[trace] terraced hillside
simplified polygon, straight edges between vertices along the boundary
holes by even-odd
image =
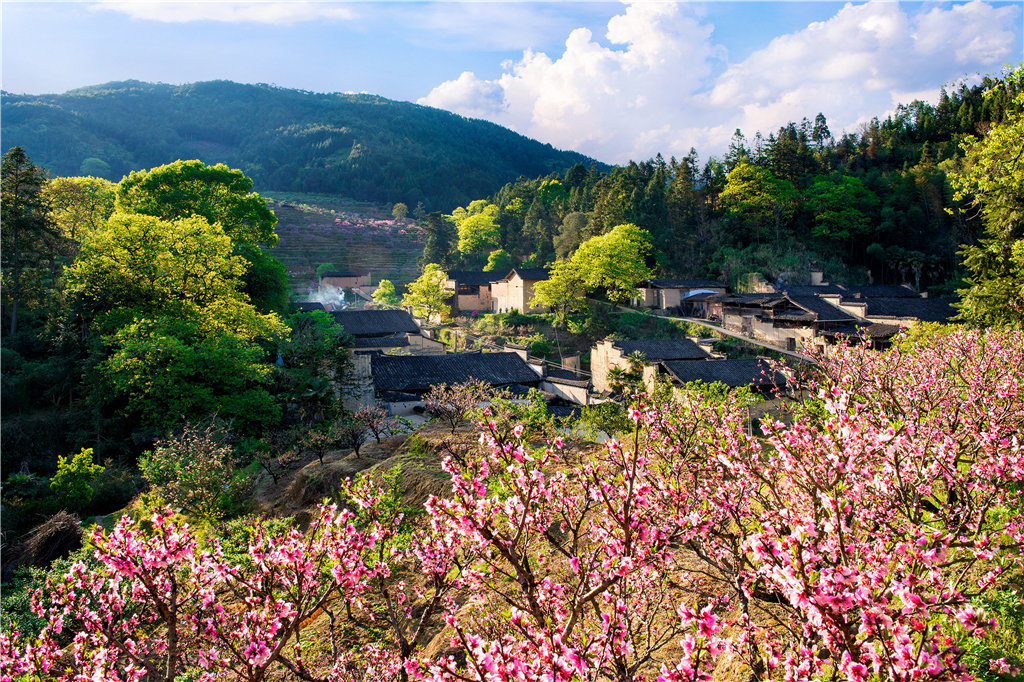
[[[417,258],[423,251],[423,239],[412,221],[397,223],[384,207],[316,195],[294,195],[263,193],[279,221],[276,227],[280,242],[272,252],[287,268],[292,289],[297,296],[305,296],[311,288],[316,286],[316,268],[323,263],[332,263],[340,270],[370,270],[374,284],[381,279],[390,279],[398,286],[418,277]]]

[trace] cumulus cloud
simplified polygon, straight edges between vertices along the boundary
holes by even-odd
[[[500,77],[487,81],[470,72],[436,87],[420,103],[488,119],[558,147],[574,149],[612,163],[647,158],[657,153],[683,155],[693,146],[703,153],[721,153],[736,127],[751,135],[758,131],[768,134],[789,121],[824,112],[834,133],[892,109],[908,93],[937,93],[940,85],[979,71],[994,72],[1002,62],[1020,57],[1019,37],[1011,29],[1021,16],[1018,6],[995,7],[979,0],[964,4],[926,7],[874,0],[865,4],[843,6],[829,19],[776,38],[738,63],[727,63],[724,49],[714,43],[714,26],[687,5],[635,2],[608,22],[604,43],[586,29],[572,30],[559,57],[526,50],[521,58],[506,64]]]
[[[356,16],[351,8],[330,3],[310,1],[254,2],[209,1],[139,0],[128,1],[114,0],[103,0],[92,5],[93,9],[123,13],[135,19],[173,23],[184,23],[202,21],[233,23],[260,23],[281,25],[320,20],[350,20]]]

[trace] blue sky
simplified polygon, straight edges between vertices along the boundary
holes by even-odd
[[[991,72],[1022,60],[1022,2],[715,2],[358,2],[22,2],[3,0],[3,90],[20,93],[62,92],[80,86],[127,79],[179,83],[216,79],[268,83],[322,92],[369,92],[400,100],[414,101],[493,121],[560,148],[574,149],[608,162],[683,154],[692,146],[704,155],[722,152],[736,127],[749,136],[823,111],[834,134],[862,126],[866,121],[916,97],[934,99],[940,85]]]

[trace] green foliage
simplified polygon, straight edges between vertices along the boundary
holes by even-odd
[[[396,306],[400,304],[401,299],[398,295],[394,285],[390,280],[382,279],[379,283],[377,288],[374,292],[372,297],[374,301],[380,304],[388,306]]]
[[[74,510],[82,508],[91,501],[94,493],[91,483],[104,471],[104,467],[93,463],[93,448],[83,448],[80,452],[70,457],[61,456],[58,461],[57,471],[50,481],[50,487],[61,502],[68,508]]]
[[[409,211],[408,207],[405,203],[399,202],[394,204],[392,211],[393,218],[398,221],[403,221],[407,218]]]
[[[464,215],[460,215],[461,220],[453,214],[452,218],[456,225],[458,232],[458,249],[464,258],[472,258],[492,249],[498,245],[500,234],[496,219],[498,215],[498,207],[492,204],[481,206],[470,205],[472,209],[479,209],[472,212],[467,210]]]
[[[515,262],[511,255],[504,249],[493,250],[489,255],[486,266],[482,269],[486,272],[505,273],[510,272],[515,266]]]
[[[954,635],[965,652],[964,661],[967,668],[976,675],[978,680],[986,682],[1008,682],[1019,679],[1020,672],[1024,669],[1024,586],[1019,578],[1011,588],[991,592],[976,601],[976,606],[995,620],[996,626],[980,638],[966,632],[959,626],[952,628]],[[1003,661],[1009,670],[1001,672],[993,666],[992,661]]]
[[[993,126],[982,140],[968,139],[962,145],[965,155],[962,166],[952,171],[949,178],[959,200],[970,199],[979,207],[985,223],[985,237],[975,246],[965,246],[961,251],[968,274],[965,279],[969,287],[961,292],[960,317],[976,325],[1003,325],[1024,326],[1024,164],[1020,161],[1024,155],[1024,65],[1011,72],[996,92],[1006,88],[1015,90],[1012,107],[1001,124]]]
[[[445,289],[445,284],[448,278],[446,273],[436,263],[428,263],[419,278],[407,286],[407,292],[402,299],[402,305],[411,307],[414,314],[425,319],[429,322],[439,317],[443,318],[447,309],[447,302],[448,295]]]
[[[43,200],[48,208],[50,217],[56,230],[64,237],[75,242],[84,242],[92,235],[101,230],[114,211],[116,185],[110,181],[95,177],[56,177],[49,180],[43,190]]]
[[[726,184],[720,196],[722,203],[735,215],[751,222],[756,228],[754,235],[757,240],[773,234],[777,239],[781,236],[782,229],[793,217],[800,195],[790,181],[778,178],[767,168],[755,166],[748,163],[741,163],[728,174]]]
[[[612,401],[608,401],[595,405],[583,407],[578,423],[578,427],[583,437],[595,441],[605,438],[612,438],[618,435],[630,432],[633,428],[633,424],[629,419],[626,410],[621,404]]]
[[[843,244],[852,239],[863,238],[870,230],[871,214],[879,203],[877,196],[863,185],[860,179],[851,176],[835,175],[833,176],[816,176],[808,192],[808,206],[814,214],[813,234],[824,239]]]

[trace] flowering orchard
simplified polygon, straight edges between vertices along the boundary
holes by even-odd
[[[1023,535],[1024,458],[1019,440],[1024,417],[1024,338],[1020,333],[955,331],[887,352],[841,347],[819,354],[818,369],[803,388],[809,398],[784,422],[767,421],[759,438],[746,433],[744,409],[729,399],[712,401],[687,393],[673,406],[636,403],[630,410],[634,434],[600,448],[567,447],[558,437],[538,448],[524,431],[484,420],[477,454],[443,463],[453,480],[448,496],[431,499],[415,525],[366,481],[349,487],[350,509],[324,507],[308,529],[273,538],[257,527],[245,556],[229,561],[215,541],[200,542],[188,527],[159,512],[146,529],[128,520],[93,538],[101,570],[78,568],[36,597],[34,607],[48,622],[35,638],[9,633],[0,641],[4,679],[91,680],[337,680],[410,678],[424,680],[709,680],[718,664],[743,665],[754,679],[817,680],[965,680],[974,676],[963,664],[963,637],[981,636],[995,625],[971,600],[1020,576]],[[991,668],[1011,672],[1018,662],[997,658]]]

